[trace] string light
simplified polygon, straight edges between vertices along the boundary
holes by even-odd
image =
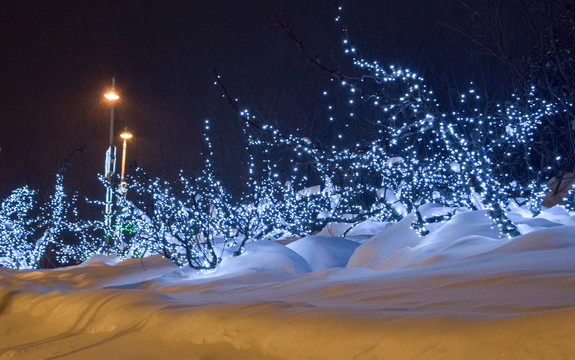
[[[376,61],[361,58],[359,48],[352,43],[346,29],[342,28],[344,53],[361,75],[356,77],[332,76],[321,96],[327,100],[327,139],[317,140],[290,133],[258,119],[226,92],[222,96],[236,108],[242,120],[242,133],[246,141],[247,173],[246,190],[235,200],[214,173],[210,120],[204,120],[204,168],[192,177],[181,172],[177,181],[170,182],[149,176],[140,168],[129,180],[133,200],[120,197],[114,212],[113,228],[107,228],[99,221],[78,221],[73,198],[65,196],[61,174],[57,178],[55,192],[48,203],[38,207],[32,189],[19,188],[3,201],[0,216],[0,263],[4,266],[19,268],[37,266],[46,249],[55,243],[62,259],[81,259],[94,252],[112,252],[123,258],[162,254],[181,266],[188,266],[199,270],[216,268],[226,253],[241,254],[247,242],[291,236],[307,236],[332,221],[348,223],[350,227],[367,219],[393,222],[415,213],[413,227],[422,237],[429,233],[429,224],[448,220],[461,208],[485,210],[504,237],[519,235],[517,227],[507,216],[510,198],[529,206],[534,215],[539,211],[546,181],[554,163],[533,164],[533,146],[538,140],[538,130],[545,119],[570,111],[573,105],[563,100],[561,106],[540,97],[535,87],[530,87],[523,97],[513,94],[509,102],[488,106],[474,84],[455,98],[456,107],[441,104],[423,78],[411,70],[397,65],[383,66]],[[430,202],[451,210],[425,217],[418,210]],[[61,235],[70,231],[80,240],[73,245],[63,245]],[[335,21],[343,27],[343,11],[340,6]],[[563,154],[554,154],[552,161],[563,161]],[[111,245],[102,241],[107,235],[115,241]],[[571,210],[575,195],[569,194]],[[218,75],[214,85],[223,84]]]

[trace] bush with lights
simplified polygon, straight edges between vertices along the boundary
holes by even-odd
[[[57,176],[54,192],[45,203],[39,203],[36,199],[36,192],[27,187],[23,187],[15,190],[1,202],[0,217],[0,266],[12,268],[44,268],[61,266],[65,264],[72,264],[84,258],[81,254],[95,252],[91,241],[90,222],[79,220],[75,205],[75,195],[71,199],[64,193],[63,176],[60,172]]]
[[[277,169],[267,167],[275,176],[287,178],[296,191],[314,185],[311,179],[324,179],[337,205],[325,207],[326,219],[353,223],[370,217],[386,221],[398,220],[427,203],[435,203],[454,208],[486,209],[504,234],[514,236],[520,234],[506,214],[510,200],[529,205],[534,214],[538,213],[551,167],[537,163],[538,155],[533,150],[541,139],[536,129],[546,120],[571,113],[573,106],[567,101],[551,101],[541,98],[534,87],[529,87],[523,96],[514,95],[504,104],[486,104],[473,85],[455,101],[456,105],[442,106],[421,77],[408,69],[396,66],[382,66],[378,62],[362,59],[344,31],[343,49],[355,67],[352,75],[328,68],[309,56],[290,28],[278,22],[276,26],[281,27],[295,41],[302,56],[330,76],[331,84],[323,93],[327,100],[332,93],[348,95],[342,104],[327,103],[333,141],[326,147],[324,142],[288,133],[272,125],[260,121],[247,110],[241,110],[237,100],[231,96],[219,77],[216,82],[241,119],[249,143],[248,151],[260,146],[260,159],[288,157],[293,173],[279,175]],[[418,216],[419,222],[413,226],[423,229],[426,220]],[[254,155],[250,155],[252,172]],[[341,22],[341,12],[335,20]]]
[[[306,54],[302,46],[297,43],[304,56],[331,76],[324,94],[330,126],[326,139],[311,139],[262,122],[245,109],[231,96],[219,76],[216,81],[241,120],[248,162],[246,191],[235,201],[214,174],[209,121],[205,121],[205,167],[195,176],[181,174],[178,180],[171,182],[149,176],[140,169],[129,181],[128,197],[118,192],[112,228],[106,228],[103,223],[77,220],[72,201],[64,193],[61,174],[57,179],[55,192],[47,204],[38,207],[29,188],[18,189],[2,202],[0,217],[0,260],[5,267],[36,267],[47,250],[57,252],[63,262],[67,257],[79,260],[94,252],[114,253],[124,258],[161,254],[178,264],[199,270],[216,268],[225,254],[240,255],[248,242],[310,235],[330,222],[347,223],[349,228],[367,219],[393,222],[415,212],[414,228],[423,236],[427,234],[426,224],[446,220],[460,208],[485,209],[504,235],[514,236],[520,233],[507,215],[510,200],[529,206],[535,215],[540,211],[542,194],[553,167],[536,152],[541,141],[540,125],[554,118],[572,117],[573,105],[568,99],[542,99],[533,86],[521,95],[512,95],[505,104],[486,104],[472,85],[447,108],[440,103],[422,78],[412,71],[398,66],[384,66],[361,58],[344,31],[344,50],[354,67],[352,76],[328,69]],[[423,217],[418,209],[429,202],[453,209],[440,216]],[[80,239],[74,245],[62,244],[61,239],[67,232]],[[347,94],[343,102],[329,102],[330,94]],[[568,151],[556,155],[556,161],[563,162]],[[287,26],[280,24],[290,37],[296,37]],[[336,21],[341,22],[341,9]]]

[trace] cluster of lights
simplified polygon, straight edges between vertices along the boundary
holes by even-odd
[[[12,268],[38,268],[42,259],[50,259],[54,254],[56,262],[60,264],[84,259],[82,255],[96,250],[90,240],[90,222],[79,220],[75,205],[75,197],[69,198],[64,191],[62,174],[58,174],[54,192],[46,203],[38,205],[35,192],[26,187],[16,189],[1,203],[0,216],[0,266]],[[62,239],[65,233],[73,234],[76,241],[72,243],[65,243]],[[54,250],[53,254],[49,253]]]
[[[357,48],[350,41],[344,28],[344,53],[352,55],[354,65],[364,72],[358,79],[346,78],[332,78],[330,83],[339,85],[349,96],[340,112],[331,102],[327,104],[328,119],[337,143],[327,147],[316,146],[308,139],[285,133],[268,124],[249,126],[252,122],[245,121],[251,167],[255,167],[253,160],[256,146],[264,149],[257,156],[266,164],[273,151],[292,151],[291,162],[293,173],[288,175],[290,186],[301,189],[311,186],[310,177],[317,179],[329,178],[333,191],[339,195],[337,203],[326,210],[331,218],[345,216],[349,219],[360,219],[370,216],[386,220],[398,218],[397,209],[401,208],[408,213],[429,202],[438,203],[455,208],[462,206],[487,209],[503,233],[511,236],[519,233],[506,214],[509,198],[523,197],[528,204],[538,204],[546,176],[541,174],[542,169],[531,165],[531,153],[537,129],[545,118],[557,115],[560,110],[555,105],[538,98],[534,87],[522,98],[514,95],[512,103],[497,105],[491,113],[484,114],[479,109],[484,108],[480,94],[473,87],[459,96],[460,108],[442,111],[442,107],[422,78],[411,70],[396,66],[383,67],[377,62],[358,58]],[[393,202],[377,196],[383,190],[394,193]],[[327,98],[338,89],[322,90],[322,97]],[[304,177],[301,164],[313,164]],[[336,21],[342,23],[342,16],[340,7]],[[245,119],[250,116],[247,110],[239,114]]]
[[[37,203],[34,198],[35,192],[27,187],[23,187],[15,190],[6,198],[2,201],[0,211],[0,266],[12,268],[24,268],[34,266],[39,260],[34,244],[30,239],[32,238],[35,226],[32,217],[32,211]]]
[[[330,221],[347,222],[352,226],[368,218],[384,221],[396,221],[415,213],[413,227],[423,236],[427,234],[429,224],[448,220],[461,207],[485,210],[504,235],[513,236],[519,233],[507,213],[510,198],[523,198],[535,214],[539,209],[549,164],[543,167],[530,164],[538,129],[545,118],[553,117],[569,108],[538,98],[534,87],[523,97],[514,95],[509,103],[495,105],[491,110],[482,103],[483,99],[473,87],[457,97],[458,108],[444,109],[419,74],[398,66],[381,66],[378,62],[361,59],[344,29],[343,50],[362,74],[356,78],[331,78],[331,88],[321,93],[326,102],[332,142],[318,141],[283,131],[256,118],[225,91],[223,95],[236,109],[242,121],[248,159],[248,177],[246,191],[235,201],[214,174],[209,120],[204,121],[205,167],[197,176],[185,176],[183,171],[178,180],[172,183],[149,177],[140,170],[129,182],[134,201],[122,197],[114,210],[112,230],[99,222],[70,221],[71,203],[64,194],[61,176],[41,220],[31,220],[30,213],[34,207],[33,192],[26,188],[18,189],[2,203],[0,218],[0,260],[4,266],[23,267],[36,265],[48,244],[57,243],[60,233],[67,231],[89,235],[75,248],[61,246],[64,253],[91,253],[105,249],[128,258],[160,253],[182,266],[187,265],[198,270],[215,268],[228,250],[239,255],[248,241],[310,234]],[[427,203],[440,204],[452,210],[425,218],[418,210]],[[349,95],[339,106],[329,102],[330,94],[340,92]],[[41,238],[32,241],[34,224],[43,224],[45,230]],[[102,239],[107,236],[114,239],[113,244],[105,244]],[[335,22],[343,23],[341,6]],[[222,84],[219,75],[215,85]]]

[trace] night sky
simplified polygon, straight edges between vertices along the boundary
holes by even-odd
[[[349,58],[343,57],[340,31],[333,21],[336,14],[334,0],[278,0],[112,1],[4,1],[0,6],[0,197],[19,186],[27,184],[46,194],[50,194],[59,165],[76,149],[65,175],[67,187],[91,198],[103,197],[104,190],[95,176],[102,172],[109,134],[109,107],[103,97],[114,76],[121,99],[116,108],[116,136],[126,125],[135,135],[128,148],[128,164],[136,163],[155,176],[174,176],[181,168],[193,170],[201,166],[203,119],[210,118],[214,128],[213,136],[218,170],[228,182],[237,180],[243,144],[237,118],[231,107],[222,100],[220,90],[213,85],[215,68],[220,73],[230,92],[255,114],[286,130],[301,128],[304,135],[310,136],[326,130],[325,100],[320,96],[330,77],[304,61],[291,40],[281,31],[270,27],[269,19],[278,19],[292,27],[311,54],[318,55],[323,64],[344,69],[349,66]],[[426,77],[433,87],[446,94],[472,79],[488,89],[499,88],[505,81],[506,69],[492,59],[473,51],[463,38],[440,23],[465,26],[464,11],[457,0],[428,1],[406,0],[356,0],[344,2],[344,19],[351,38],[366,57],[407,66]]]

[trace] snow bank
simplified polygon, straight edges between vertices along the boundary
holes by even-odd
[[[359,245],[359,243],[349,240],[344,239],[339,237],[314,235],[296,241],[286,246],[304,258],[310,266],[312,271],[317,271],[339,267],[345,267],[351,256]]]
[[[559,205],[552,208],[547,208],[543,207],[542,211],[538,216],[534,217],[527,207],[523,206],[518,206],[514,205],[509,215],[509,216],[518,227],[521,234],[526,234],[530,232],[547,228],[565,225],[571,225],[575,226],[575,217],[571,216],[567,210]]]
[[[536,218],[524,217],[516,211],[513,215],[521,218],[535,230],[513,239],[501,238],[482,212],[461,212],[449,221],[434,225],[426,238],[411,230],[412,216],[399,223],[382,226],[363,244],[328,236],[313,236],[296,241],[288,247],[271,242],[251,243],[240,257],[225,257],[219,270],[199,272],[179,268],[158,256],[119,262],[109,257],[94,257],[82,265],[61,269],[37,271],[0,269],[0,359],[161,359],[467,359],[570,359],[575,352],[575,264],[575,228],[572,215],[555,211]],[[535,224],[545,218],[545,227]]]
[[[292,276],[305,273],[310,272],[311,268],[305,259],[287,247],[271,241],[259,241],[246,244],[244,253],[240,256],[233,257],[232,255],[225,257],[222,262],[221,267],[212,274],[218,276],[229,275],[236,276],[248,273],[263,273],[280,274]]]
[[[416,218],[414,214],[410,214],[397,223],[385,228],[385,229],[372,237],[364,244],[359,247],[351,257],[347,266],[354,267],[369,267],[377,270],[381,261],[387,258],[402,249],[417,245],[421,241],[420,237],[415,230],[411,226]]]

